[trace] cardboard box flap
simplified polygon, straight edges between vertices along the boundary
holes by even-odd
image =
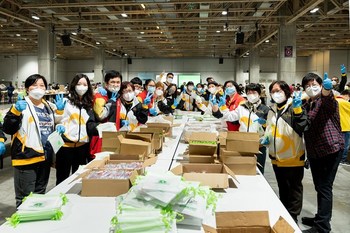
[[[230,132],[227,132],[227,136],[226,139],[229,140],[233,140],[254,141],[259,141],[259,137],[260,138],[258,133],[248,132],[228,131]]]
[[[110,154],[109,157],[110,160],[143,160],[144,156],[145,155],[136,155],[120,154]]]
[[[223,171],[223,165],[219,164],[205,164],[197,163],[199,164],[194,163],[192,164],[188,164],[182,165],[183,173],[191,172],[192,173],[222,173]]]
[[[228,188],[229,186],[228,175],[225,173],[185,173],[184,172],[183,177],[186,181],[197,181],[201,183],[201,185],[210,186],[208,187],[215,188]]]
[[[245,164],[256,165],[256,161],[257,161],[256,157],[252,157],[234,156],[222,156],[221,159],[223,163],[232,164],[238,164],[236,165]]]
[[[156,163],[156,162],[158,158],[157,157],[154,157],[147,159],[144,161],[142,166],[143,168],[148,167]]]
[[[290,225],[284,218],[280,216],[280,217],[273,227],[272,230],[273,233],[294,233],[295,231],[291,225],[290,227]]]
[[[240,183],[236,177],[234,172],[224,164],[223,165],[224,169],[227,174],[228,174],[235,180],[239,183]]]
[[[153,134],[151,133],[127,133],[125,136],[125,138],[131,139],[140,140],[148,142],[151,142],[152,140]]]
[[[140,127],[140,132],[149,133],[153,133],[163,135],[164,133],[164,129],[162,128],[148,128],[148,127],[146,128],[142,127],[141,129]]]
[[[217,144],[217,137],[216,133],[198,132],[193,132],[190,137],[189,140],[189,144],[196,145],[212,145],[216,146]]]
[[[183,165],[179,165],[170,170],[173,174],[178,175],[182,175],[183,173]]]
[[[202,226],[204,230],[205,233],[217,233],[217,232],[216,228],[203,224],[202,225]]]
[[[236,211],[232,212],[217,212],[215,213],[217,229],[223,228],[246,227],[266,227],[270,228],[269,216],[268,211]]]

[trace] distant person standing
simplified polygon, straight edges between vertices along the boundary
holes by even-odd
[[[15,89],[12,84],[12,83],[11,81],[8,87],[7,86],[8,101],[9,104],[12,104],[12,97]]]

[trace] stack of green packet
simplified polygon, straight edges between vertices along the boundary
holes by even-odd
[[[22,203],[17,210],[10,218],[6,218],[8,224],[14,227],[16,227],[19,223],[24,222],[36,221],[47,220],[60,220],[63,214],[61,210],[61,207],[66,204],[68,200],[66,195],[62,194],[58,195],[53,195],[35,194],[31,193],[31,194],[24,198]]]

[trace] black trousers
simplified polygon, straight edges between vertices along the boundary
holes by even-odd
[[[277,165],[273,165],[273,167],[277,181],[279,189],[279,196],[281,201],[294,220],[297,220],[297,217],[300,213],[302,209],[303,195],[303,189],[302,180],[304,176],[304,167],[278,167]]]
[[[85,165],[87,160],[86,160],[89,155],[89,144],[87,143],[83,145],[78,147],[61,147],[57,153],[56,156],[56,185],[57,185],[70,176],[70,175],[72,171],[72,175],[79,167],[79,165]]]
[[[44,194],[48,183],[50,172],[50,167],[51,163],[45,161],[31,165],[19,166],[14,166],[14,184],[16,199],[16,208],[22,203],[22,199],[27,196],[32,192],[38,194]]]
[[[311,171],[315,189],[317,193],[317,212],[315,216],[315,226],[317,230],[321,233],[327,233],[331,231],[331,227],[330,223],[332,215],[333,194],[332,190],[333,188],[333,184],[342,155],[342,150],[340,151],[322,158],[309,158]]]
[[[267,148],[264,146],[263,146],[259,148],[259,150],[261,153],[262,154],[258,154],[257,157],[258,168],[263,175],[264,173],[265,164],[266,160],[266,156]]]

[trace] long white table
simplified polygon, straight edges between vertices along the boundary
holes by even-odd
[[[66,193],[69,201],[62,209],[64,215],[60,221],[44,221],[21,223],[15,228],[12,227],[5,223],[0,227],[0,233],[75,233],[79,232],[90,233],[106,233],[110,231],[110,221],[115,214],[115,198],[111,197],[83,197],[79,195],[81,188],[81,181],[75,178],[85,171],[84,167],[80,167],[76,173],[48,192],[48,194],[53,194]],[[255,176],[238,176],[236,177],[239,182],[235,181],[237,188],[229,188],[224,190],[221,197],[218,202],[216,211],[238,211],[263,210],[268,211],[271,225],[275,223],[280,216],[286,219],[296,232],[301,232],[297,225],[282,204],[263,176],[259,174]],[[179,164],[179,154],[183,153],[187,146],[180,140],[187,117],[174,121],[181,125],[173,128],[173,138],[166,138],[162,151],[158,156],[157,162],[147,170],[167,171]],[[192,229],[178,228],[178,233],[193,233],[204,232],[203,229]],[[215,226],[215,218],[211,215],[207,215],[204,223],[211,226]],[[96,159],[101,159],[109,154],[107,153],[100,153]]]

